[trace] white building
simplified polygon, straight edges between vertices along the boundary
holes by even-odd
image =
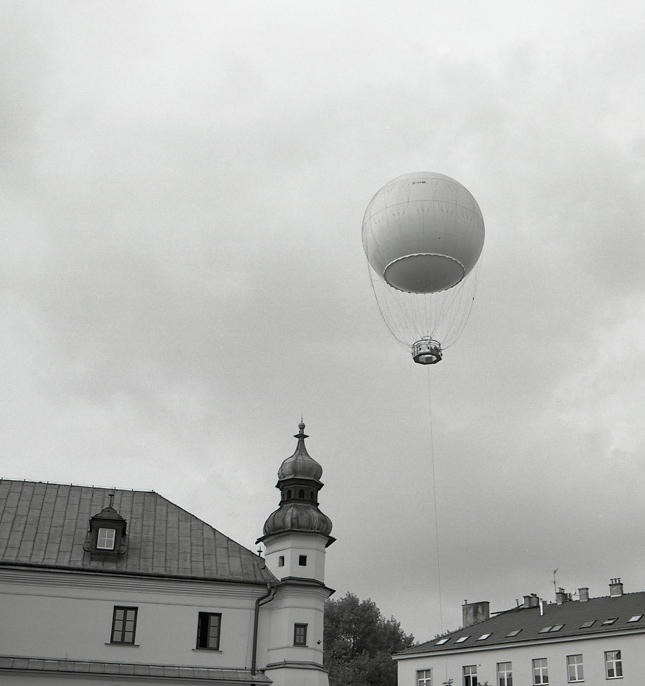
[[[278,484],[282,494],[279,509],[267,518],[262,539],[266,547],[266,561],[157,493],[45,483],[0,480],[0,682],[31,685],[62,684],[123,686],[138,683],[242,685],[327,686],[328,676],[322,665],[323,603],[332,591],[324,585],[324,550],[332,541],[330,520],[317,508],[322,469],[306,452],[302,423],[295,453],[281,465]]]
[[[445,684],[469,686],[481,686],[485,683],[498,686],[558,686],[581,683],[587,686],[601,686],[616,681],[623,686],[642,686],[645,670],[645,592],[624,593],[620,579],[612,579],[608,596],[590,598],[587,588],[580,588],[575,601],[560,588],[555,603],[546,603],[534,595],[525,596],[522,604],[507,611],[490,615],[488,602],[465,603],[463,607],[463,628],[402,652],[394,656],[398,663],[398,686],[441,686]]]

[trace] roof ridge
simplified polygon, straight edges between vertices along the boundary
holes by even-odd
[[[0,477],[0,482],[9,482],[27,484],[42,484],[56,486],[70,486],[80,488],[89,488],[105,490],[111,490],[127,492],[157,493],[151,489],[122,488],[114,486],[109,487],[85,484],[81,484],[53,481],[45,481],[25,479],[13,479],[2,477]]]

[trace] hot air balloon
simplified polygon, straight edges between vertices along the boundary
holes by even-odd
[[[476,282],[474,268],[482,251],[484,239],[484,221],[476,200],[464,186],[450,177],[438,173],[420,172],[401,176],[384,185],[371,200],[365,213],[362,228],[362,242],[369,266],[370,278],[379,308],[387,326],[398,341],[411,349],[414,361],[421,364],[433,364],[442,360],[442,351],[456,341],[465,325],[471,310]]]

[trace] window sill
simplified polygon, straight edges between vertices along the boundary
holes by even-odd
[[[106,642],[105,645],[108,646],[126,647],[133,648],[137,648],[141,646],[138,644],[129,643],[113,642]]]
[[[219,649],[202,647],[198,648],[192,649],[193,652],[205,652],[218,653],[222,653],[223,651]]]

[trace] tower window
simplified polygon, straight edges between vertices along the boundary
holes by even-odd
[[[287,499],[291,499],[291,493],[292,493],[290,489],[288,490],[287,491]]]
[[[100,550],[114,550],[116,537],[116,530],[111,528],[99,528],[97,538],[96,548]]]
[[[279,567],[283,567],[285,564],[285,557],[281,555],[278,559],[278,565]]]
[[[307,564],[307,556],[305,555],[300,555],[299,558],[299,566],[306,566]]]
[[[307,646],[307,624],[294,624],[294,646]]]
[[[198,619],[197,648],[209,649],[214,650],[219,650],[220,643],[221,621],[221,613],[213,613],[199,612]]]
[[[298,497],[304,499],[305,497],[305,493],[304,489],[301,489],[300,488]]]

